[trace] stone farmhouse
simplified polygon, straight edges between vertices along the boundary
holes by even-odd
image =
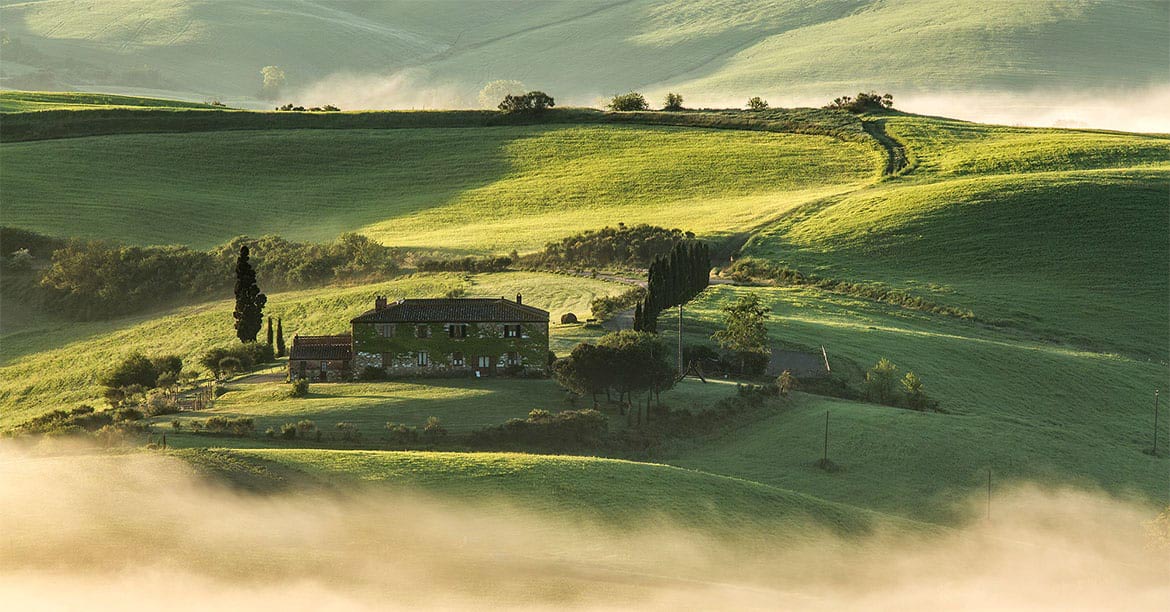
[[[492,376],[542,372],[547,368],[549,351],[549,312],[523,304],[521,294],[514,301],[503,298],[454,298],[402,299],[391,303],[383,295],[376,298],[374,308],[351,320],[352,334],[329,336],[295,336],[290,350],[289,377],[317,380],[342,380],[365,375],[369,368],[381,370],[389,377]]]

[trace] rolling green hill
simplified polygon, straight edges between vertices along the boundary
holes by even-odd
[[[932,521],[951,522],[964,516],[955,505],[983,483],[989,466],[999,480],[1070,484],[1153,500],[1163,494],[1165,458],[1149,456],[1152,389],[1167,387],[1168,306],[1170,138],[1155,135],[999,127],[897,113],[861,117],[861,122],[800,135],[770,119],[707,113],[612,115],[574,111],[527,124],[489,124],[489,114],[400,113],[315,115],[208,111],[98,110],[11,114],[34,136],[41,120],[53,138],[0,144],[5,223],[65,235],[113,237],[132,242],[214,243],[236,234],[274,232],[301,239],[331,238],[343,230],[359,230],[387,244],[450,253],[527,250],[575,231],[640,220],[695,231],[703,238],[742,248],[737,253],[834,279],[888,286],[974,314],[972,320],[943,316],[806,287],[713,287],[687,308],[687,340],[704,343],[721,319],[720,307],[741,294],[756,293],[774,310],[770,329],[775,342],[827,349],[832,362],[865,367],[884,357],[920,375],[945,412],[925,414],[798,393],[782,411],[707,440],[693,440],[664,448],[661,462],[810,494],[835,502]],[[230,339],[227,301],[105,322],[73,324],[21,310],[0,341],[0,426],[11,426],[40,412],[97,398],[96,373],[132,349],[193,355]],[[305,418],[358,421],[368,431],[395,417],[415,423],[433,413],[463,430],[551,405],[558,393],[548,382],[472,387],[441,385],[325,385],[302,404],[283,399],[277,383],[232,389],[217,411],[256,417],[264,426]],[[492,275],[416,275],[366,287],[333,287],[274,295],[269,309],[285,318],[288,334],[336,332],[377,293],[437,295],[464,288],[470,296],[522,293],[536,305],[582,314],[593,296],[620,292],[623,286],[566,276],[513,273]],[[166,115],[163,132],[60,138],[95,117],[110,130]],[[829,474],[817,469],[825,411],[832,417],[830,456],[843,470]],[[902,148],[908,163],[893,176],[882,172],[887,154],[867,133]],[[554,346],[561,352],[599,331],[554,326]],[[399,474],[381,462],[376,469],[343,464],[340,471]],[[671,406],[691,401],[688,389]]]
[[[776,534],[778,528],[786,527],[785,535],[799,540],[802,526],[810,535],[824,529],[842,535],[860,535],[882,526],[910,526],[914,524],[754,482],[662,465],[586,457],[493,453],[465,453],[244,449],[217,449],[209,451],[182,450],[175,454],[216,477],[253,489],[304,486],[309,483],[332,486],[359,484],[419,490],[460,499],[514,503],[541,513],[595,521],[615,527],[633,530],[665,521],[677,526],[718,531],[725,535],[766,532]]]
[[[877,151],[873,145],[822,136],[659,126],[532,126],[375,130],[273,130],[113,136],[12,143],[0,147],[0,163],[4,166],[5,222],[45,233],[120,240],[133,243],[181,243],[208,247],[241,234],[275,233],[298,240],[329,239],[345,231],[359,230],[390,246],[437,247],[457,251],[500,252],[537,249],[548,240],[619,221],[665,223],[709,234],[726,233],[767,220],[798,204],[833,194],[876,177]]]
[[[486,81],[515,78],[567,101],[593,103],[598,97],[640,87],[657,95],[669,88],[698,99],[742,101],[758,93],[791,102],[795,97],[825,97],[876,87],[897,92],[995,90],[1094,90],[1167,84],[1167,54],[1170,50],[1170,8],[1165,3],[1047,0],[1032,2],[828,0],[590,0],[575,2],[466,3],[458,1],[347,3],[246,0],[228,3],[199,0],[112,0],[83,6],[67,0],[4,1],[0,11],[5,30],[5,88],[76,89],[145,93],[197,100],[216,97],[232,104],[271,105],[257,100],[261,67],[276,63],[289,75],[285,94],[315,104],[331,101],[355,107],[405,108],[475,106],[476,94]]]

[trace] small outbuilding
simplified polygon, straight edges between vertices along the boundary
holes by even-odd
[[[294,336],[289,355],[289,374],[291,379],[306,378],[311,380],[328,381],[350,379],[353,356],[353,344],[351,334],[326,336]]]

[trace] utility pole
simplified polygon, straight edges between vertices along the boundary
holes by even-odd
[[[1153,455],[1156,457],[1158,453],[1158,441],[1159,401],[1159,391],[1157,388],[1155,392],[1154,419],[1153,440]]]
[[[683,344],[682,335],[683,325],[682,321],[683,317],[683,305],[680,303],[678,307],[678,369],[680,378],[686,375],[683,368]]]

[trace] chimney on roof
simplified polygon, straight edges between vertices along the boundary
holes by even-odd
[[[387,307],[387,298],[384,296],[376,296],[375,305],[375,309],[383,309]]]
[[[516,300],[515,300],[517,304],[522,304],[522,295],[519,293],[517,293],[516,298]]]

